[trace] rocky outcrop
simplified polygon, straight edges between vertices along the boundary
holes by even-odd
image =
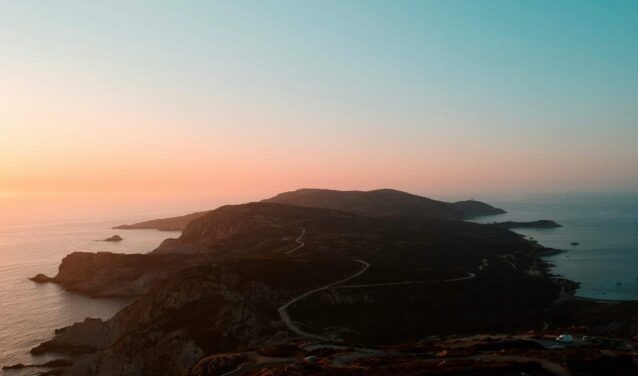
[[[82,323],[75,323],[71,326],[56,330],[56,334],[54,339],[43,343],[32,349],[31,353],[35,355],[40,355],[52,352],[57,352],[78,355],[76,354],[91,353],[104,348],[112,342],[115,336],[110,325],[101,319],[87,318]]]
[[[104,241],[111,242],[118,242],[123,240],[124,239],[120,236],[116,234],[117,235],[114,235],[105,239],[104,240]]]
[[[41,273],[33,277],[29,278],[31,280],[34,282],[39,283],[43,283],[52,282],[53,278],[47,276]]]
[[[202,257],[190,256],[135,254],[120,254],[105,252],[92,253],[84,252],[74,252],[63,259],[56,277],[47,277],[41,273],[30,279],[35,282],[40,283],[50,282],[59,284],[67,290],[84,294],[94,297],[127,297],[138,296],[147,292],[156,281],[163,279],[177,271],[190,266],[197,265],[203,262]]]

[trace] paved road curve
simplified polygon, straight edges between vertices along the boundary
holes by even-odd
[[[282,320],[290,330],[301,336],[326,341],[331,341],[331,339],[315,334],[307,332],[298,327],[291,319],[287,311],[289,307],[298,301],[303,299],[315,293],[329,289],[336,285],[344,283],[357,277],[366,272],[370,266],[370,264],[362,260],[353,260],[363,265],[361,269],[354,274],[346,278],[315,289],[307,292],[295,298],[294,298],[278,308],[278,312]]]
[[[290,330],[303,337],[312,338],[324,341],[331,341],[330,338],[325,337],[305,331],[292,321],[287,309],[295,303],[315,293],[335,288],[360,288],[404,285],[430,283],[442,283],[468,280],[476,277],[475,273],[467,273],[467,276],[443,280],[433,281],[412,281],[394,282],[374,284],[349,285],[337,287],[336,286],[347,282],[359,276],[367,271],[371,265],[367,262],[362,260],[353,260],[363,265],[361,269],[354,274],[346,278],[323,286],[307,292],[299,296],[292,299],[278,308],[278,312],[282,320]],[[302,232],[295,240],[298,245],[293,249],[285,253],[291,254],[306,245],[302,240],[306,233],[306,229],[302,227]],[[485,265],[487,260],[483,260]]]
[[[305,244],[302,240],[305,235],[306,231],[306,228],[302,228],[302,231],[300,235],[295,240],[298,245],[293,249],[289,251],[286,252],[286,254],[291,254],[298,250],[299,249],[304,247],[306,245]]]

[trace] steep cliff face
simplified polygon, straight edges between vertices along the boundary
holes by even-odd
[[[31,353],[37,355],[53,352],[60,352],[72,354],[76,354],[91,353],[104,348],[111,343],[116,335],[113,331],[113,326],[100,319],[87,318],[82,322],[75,323],[68,327],[56,330],[56,335],[54,339],[43,343],[32,349]]]

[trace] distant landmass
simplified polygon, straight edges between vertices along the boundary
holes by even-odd
[[[300,190],[259,202],[223,206],[190,219],[178,238],[165,240],[157,249],[147,254],[73,253],[63,259],[56,277],[34,276],[35,283],[55,283],[68,290],[94,297],[135,297],[135,301],[108,320],[91,319],[57,330],[53,338],[32,349],[32,354],[68,354],[74,362],[61,368],[64,375],[178,375],[201,376],[224,375],[418,375],[432,371],[440,375],[587,374],[598,367],[631,375],[635,368],[627,357],[631,355],[638,303],[601,304],[572,297],[578,284],[552,274],[542,256],[557,253],[504,228],[511,225],[480,224],[459,220],[472,216],[503,211],[478,202],[445,203],[391,190],[356,192]],[[552,338],[565,333],[579,340],[573,344],[559,343]]]
[[[481,216],[501,214],[506,212],[479,201],[470,200],[451,203],[440,201],[392,189],[385,189],[369,191],[343,191],[320,189],[301,189],[295,191],[282,193],[272,198],[262,201],[266,202],[338,210],[361,215],[378,217],[387,216],[410,216],[452,220],[463,220]]]
[[[129,225],[121,225],[113,228],[116,229],[156,229],[162,231],[181,231],[193,220],[198,218],[208,213],[208,211],[203,211],[201,212],[197,212],[181,216],[151,220]]]
[[[322,189],[300,189],[295,191],[282,193],[262,201],[265,202],[337,210],[360,215],[377,217],[388,216],[409,216],[436,219],[455,220],[464,220],[482,216],[502,214],[506,211],[482,202],[473,200],[469,200],[450,203],[436,200],[392,189],[385,189],[369,191],[342,191]],[[203,211],[177,217],[151,220],[134,224],[117,226],[116,229],[157,229],[163,231],[181,231],[193,220],[204,216],[209,211]]]
[[[495,226],[511,229],[524,228],[547,229],[558,228],[563,226],[552,220],[536,220],[538,221],[521,222],[511,221],[494,223]]]

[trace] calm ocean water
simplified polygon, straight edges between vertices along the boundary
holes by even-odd
[[[66,292],[52,284],[37,285],[26,278],[41,273],[55,276],[60,260],[72,251],[106,251],[126,253],[148,252],[156,247],[167,237],[175,237],[178,233],[168,233],[151,230],[111,230],[112,226],[152,218],[182,214],[206,207],[212,208],[217,205],[200,206],[159,211],[124,208],[108,208],[97,214],[94,210],[57,216],[55,220],[48,216],[31,214],[13,222],[6,219],[11,215],[0,216],[0,348],[0,365],[19,363],[41,363],[56,357],[31,357],[28,353],[29,349],[52,337],[54,329],[66,326],[89,317],[109,318],[129,302],[121,299],[92,299]],[[555,266],[553,271],[582,284],[577,294],[584,297],[631,300],[638,299],[638,198],[618,197],[587,198],[555,197],[541,199],[491,200],[487,201],[506,210],[508,214],[481,218],[480,222],[519,220],[553,219],[562,224],[562,228],[546,230],[519,230],[520,233],[533,237],[545,246],[568,250],[568,252],[548,258]],[[96,242],[116,233],[126,238],[120,243]],[[13,375],[34,374],[36,370],[6,373]],[[570,242],[579,242],[581,246],[571,246]]]
[[[480,218],[478,222],[486,223],[505,220],[526,221],[544,219],[554,220],[565,227],[553,229],[521,229],[516,232],[532,237],[544,246],[565,250],[568,252],[546,258],[555,265],[552,272],[582,284],[575,295],[591,298],[619,300],[638,300],[638,196],[605,196],[577,197],[563,196],[503,201],[491,201],[491,203],[506,210],[507,214]],[[579,242],[579,246],[572,246],[571,242]]]
[[[43,356],[33,357],[28,353],[31,348],[52,337],[54,329],[66,326],[89,317],[107,319],[130,302],[125,299],[93,299],[66,292],[55,284],[36,284],[26,278],[42,273],[52,276],[56,274],[61,258],[74,251],[106,251],[124,253],[148,252],[157,247],[165,238],[178,236],[179,233],[150,230],[112,230],[113,226],[149,218],[149,213],[133,215],[120,208],[119,214],[83,215],[76,212],[69,216],[59,215],[55,221],[44,215],[34,216],[29,220],[10,221],[8,213],[4,213],[0,226],[0,366],[18,363],[42,363],[57,357],[53,356]],[[117,243],[98,241],[116,233],[124,237],[124,241]],[[36,368],[19,371],[3,371],[10,375],[30,375],[36,373]]]

